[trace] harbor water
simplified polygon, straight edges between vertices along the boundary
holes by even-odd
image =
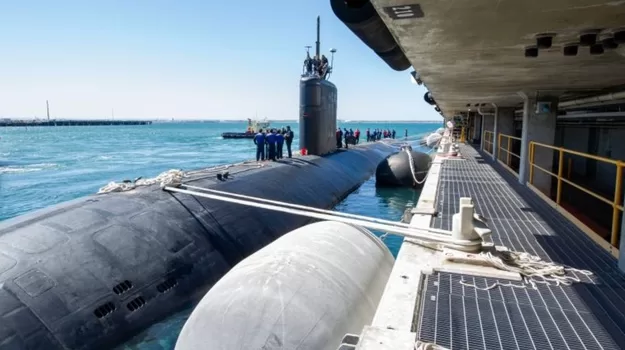
[[[254,157],[255,149],[250,139],[221,139],[221,132],[245,130],[246,122],[211,122],[207,123],[158,123],[140,126],[91,126],[8,128],[0,128],[0,220],[4,220],[21,214],[94,193],[109,182],[140,177],[152,177],[168,169],[180,169],[187,170],[248,160]],[[407,207],[412,207],[417,202],[419,193],[411,189],[377,189],[373,176],[335,208],[339,211],[377,217],[392,220],[399,220]],[[178,334],[192,309],[191,304],[187,309],[151,327],[122,346],[117,350],[156,350],[173,349]],[[341,127],[360,129],[362,133],[368,128],[396,129],[398,137],[403,136],[405,129],[412,136],[429,132],[438,128],[440,124],[379,122],[339,123]],[[392,253],[396,255],[402,240],[394,235],[384,239]],[[290,125],[296,131],[294,147],[298,144],[296,122],[273,123],[274,127]]]

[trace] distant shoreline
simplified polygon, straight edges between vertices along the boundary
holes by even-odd
[[[236,120],[202,119],[190,120],[143,119],[91,119],[56,119],[52,120],[32,119],[22,119],[0,118],[0,125],[5,126],[34,126],[50,124],[54,125],[56,123],[60,125],[70,124],[74,125],[79,124],[92,125],[109,125],[132,124],[172,123],[246,123],[248,119]],[[442,123],[442,120],[438,121],[391,120],[338,120],[337,122],[343,124],[374,123],[374,124],[389,123],[414,124],[435,124]],[[271,120],[266,120],[271,123],[297,123],[299,120]]]

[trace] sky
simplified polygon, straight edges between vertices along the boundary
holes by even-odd
[[[243,119],[256,116],[271,119],[297,119],[299,107],[299,82],[306,45],[314,46],[317,14],[321,16],[321,51],[329,57],[329,48],[337,48],[331,80],[338,86],[338,118],[345,120],[440,120],[440,116],[423,100],[424,88],[410,82],[410,70],[395,72],[335,17],[328,0],[215,1],[191,0],[177,2],[156,0],[56,1],[20,1],[0,0],[0,118],[45,118],[45,101],[50,100],[51,118],[110,118],[113,113],[116,119]]]

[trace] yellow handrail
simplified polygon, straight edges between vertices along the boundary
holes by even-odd
[[[492,156],[493,154],[493,149],[494,133],[491,131],[485,130],[483,135],[484,141],[484,151]]]
[[[506,164],[510,170],[511,162],[511,156],[517,157],[520,161],[520,155],[512,152],[511,148],[512,146],[512,140],[516,140],[520,142],[521,138],[510,135],[499,133],[498,137],[497,158],[500,162],[501,151],[505,151],[507,155],[506,160]],[[507,144],[506,148],[503,147],[504,141],[503,143],[503,138],[507,139],[506,144]]]
[[[576,151],[554,146],[531,141],[529,151],[529,162],[530,166],[529,173],[529,183],[533,185],[534,175],[534,168],[541,170],[541,171],[557,178],[557,185],[556,204],[560,205],[561,201],[562,187],[562,183],[568,184],[593,197],[613,207],[610,243],[613,247],[617,248],[619,233],[620,235],[619,217],[624,209],[621,198],[623,169],[625,162]],[[606,198],[601,195],[579,185],[574,183],[570,179],[570,167],[571,161],[569,157],[569,169],[567,178],[563,178],[564,162],[564,154],[570,154],[611,164],[616,165],[616,174],[614,195],[612,199]],[[534,163],[536,147],[538,146],[558,151],[558,173],[556,174],[546,169],[539,166]]]

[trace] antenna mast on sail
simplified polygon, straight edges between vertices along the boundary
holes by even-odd
[[[320,59],[320,16],[318,16],[317,19],[317,36],[316,47],[316,51],[315,55],[317,59]]]
[[[47,99],[46,101],[47,116],[47,120],[50,121],[49,103]]]

